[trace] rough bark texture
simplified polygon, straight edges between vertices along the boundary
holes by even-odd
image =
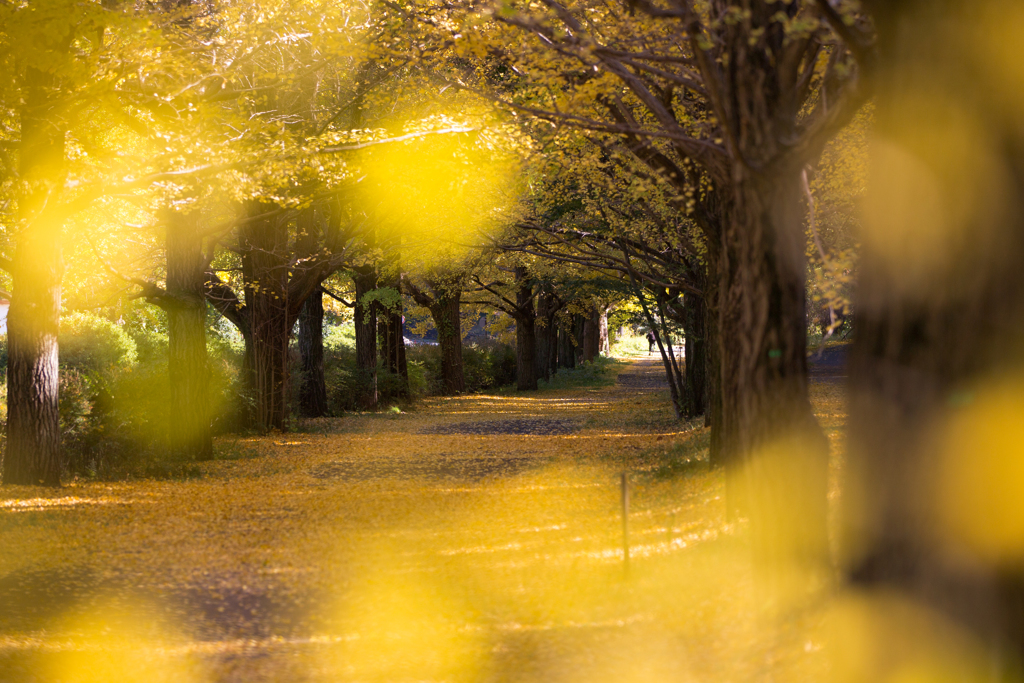
[[[684,415],[689,418],[706,414],[707,396],[706,367],[706,339],[705,322],[706,314],[703,296],[687,292],[684,296],[685,366],[685,376],[683,400]]]
[[[262,431],[285,428],[287,413],[287,350],[290,330],[288,308],[288,277],[289,265],[287,257],[288,239],[287,224],[275,217],[248,221],[240,234],[240,245],[243,252],[243,267],[246,283],[246,305],[249,311],[253,343],[252,348],[253,372],[255,387],[255,427]],[[266,213],[272,208],[265,204],[254,202],[249,205],[250,217]]]
[[[516,271],[516,278],[519,283],[517,290],[515,322],[516,327],[517,390],[534,390],[538,388],[538,383],[536,363],[537,358],[536,321],[537,317],[533,293],[533,286],[528,280],[528,274],[526,268],[518,267]]]
[[[317,292],[307,298],[303,304],[299,319],[298,343],[301,359],[302,380],[299,391],[299,402],[300,414],[304,417],[321,417],[328,414],[327,393],[324,372],[323,321],[324,313],[322,293]]]
[[[438,339],[441,353],[443,390],[445,395],[456,395],[465,391],[460,313],[461,290],[448,291],[443,287],[435,289],[436,297],[429,309],[438,332]]]
[[[51,75],[29,68],[25,77],[26,87],[21,116],[20,176],[30,185],[20,204],[21,216],[28,224],[19,236],[14,257],[12,278],[14,293],[8,316],[7,400],[8,404],[7,441],[3,472],[3,483],[59,486],[62,463],[60,447],[58,342],[63,264],[61,249],[62,221],[53,214],[63,182],[65,132]]]
[[[727,469],[727,491],[731,509],[750,514],[756,546],[766,565],[787,554],[814,564],[827,559],[827,443],[812,413],[807,388],[805,289],[806,269],[802,226],[803,214],[797,169],[781,168],[761,175],[743,169],[731,196],[723,224],[722,250],[718,264],[722,423],[722,459]]]
[[[189,460],[207,460],[213,456],[208,386],[209,374],[206,340],[206,300],[204,290],[205,261],[197,213],[183,214],[169,210],[162,212],[161,218],[166,230],[166,296],[160,305],[166,311],[168,322],[168,367],[170,383],[169,447],[176,457]]]
[[[573,369],[576,365],[576,352],[575,341],[571,330],[568,330],[564,327],[558,327],[557,352],[558,356],[557,367]]]
[[[990,530],[1019,520],[1023,486],[1019,467],[1021,371],[1024,360],[1024,137],[1020,124],[1024,106],[1008,95],[1023,88],[1018,50],[1005,49],[994,62],[974,36],[997,41],[990,31],[1010,19],[1007,4],[992,2],[875,2],[871,2],[879,32],[881,75],[857,306],[856,334],[850,361],[851,388],[848,504],[844,504],[850,583],[918,600],[974,633],[989,648],[990,680],[1018,680],[1024,659],[1024,584],[1019,534],[996,543]],[[966,440],[951,443],[952,425],[963,424]],[[893,666],[911,655],[891,644]],[[1000,426],[997,413],[1008,408],[1013,418]],[[1021,16],[1010,34],[1018,39]]]
[[[572,352],[574,365],[580,365],[584,359],[584,336],[586,324],[586,316],[578,314],[573,314],[572,319],[572,333],[573,347]]]
[[[585,362],[593,362],[600,353],[601,341],[601,315],[600,311],[596,306],[592,306],[587,315],[583,317],[582,350],[582,360]]]
[[[364,295],[377,288],[377,272],[371,267],[358,269],[354,278],[356,305],[354,309],[354,317],[357,365],[360,375],[361,392],[358,401],[363,408],[374,408],[378,401],[377,374],[377,306],[373,303],[367,304],[363,302]]]

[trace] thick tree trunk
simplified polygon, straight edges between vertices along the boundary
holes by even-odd
[[[1024,591],[1021,453],[1024,346],[1024,141],[1022,100],[1009,96],[1023,88],[1018,50],[1008,48],[1020,32],[1020,13],[1002,2],[884,3],[873,0],[881,62],[871,181],[863,234],[855,336],[850,362],[850,475],[843,506],[848,578],[861,593],[899,595],[947,618],[976,638],[988,667],[969,673],[979,680],[1018,680],[1024,661]],[[919,641],[940,649],[947,643],[925,641],[922,633],[910,631],[898,642],[866,642],[892,668],[868,673],[875,680],[886,680],[920,655]],[[974,37],[982,35],[1003,49],[987,52]]]
[[[441,369],[444,395],[456,395],[465,392],[460,311],[461,291],[446,291],[444,287],[435,288],[436,298],[430,310],[438,335],[442,364]]]
[[[516,350],[517,372],[517,390],[536,390],[538,386],[538,378],[536,372],[537,358],[536,353],[537,347],[536,316],[522,316],[516,323]]]
[[[536,332],[536,322],[537,316],[533,296],[533,286],[528,280],[528,274],[525,267],[516,267],[516,280],[520,283],[517,289],[516,344],[517,376],[517,390],[536,390],[538,386],[536,367],[536,353],[537,349]]]
[[[323,305],[323,294],[318,290],[303,303],[299,319],[298,343],[301,359],[302,382],[299,391],[299,402],[300,414],[304,417],[320,417],[328,415],[327,394],[324,370],[323,327],[324,310]]]
[[[558,348],[558,367],[570,369],[576,367],[576,351],[572,332],[561,326],[558,330],[557,350]]]
[[[575,314],[572,317],[572,332],[573,346],[572,353],[574,362],[574,366],[582,364],[584,357],[584,338],[586,323],[586,316]]]
[[[287,416],[287,354],[290,329],[288,323],[288,262],[287,257],[288,237],[287,224],[274,217],[247,222],[240,235],[244,271],[250,274],[246,284],[246,301],[249,311],[253,343],[252,347],[253,371],[255,386],[255,427],[262,431],[285,428]],[[249,205],[250,216],[266,213],[272,208],[265,204],[254,202]]]
[[[185,460],[207,460],[213,457],[208,388],[209,374],[206,340],[206,300],[204,290],[205,260],[202,249],[202,239],[198,223],[198,213],[182,214],[166,209],[161,216],[166,229],[166,299],[162,305],[168,319],[170,397],[169,444],[172,455]]]
[[[685,317],[684,325],[685,337],[685,376],[683,402],[684,415],[689,418],[705,414],[707,401],[706,362],[706,341],[705,322],[706,314],[703,296],[696,294],[688,293],[683,296]]]
[[[54,76],[29,68],[25,76],[26,92],[21,114],[20,176],[29,187],[21,200],[20,213],[26,226],[17,240],[12,277],[14,294],[8,314],[7,423],[7,440],[3,472],[3,483],[59,486],[62,463],[60,447],[58,337],[61,302],[61,284],[64,266],[61,252],[62,222],[55,214],[64,179],[65,133],[57,107],[58,99],[52,92]]]
[[[813,415],[809,401],[806,368],[805,264],[802,208],[798,169],[776,169],[762,175],[745,175],[736,183],[723,225],[722,249],[718,263],[722,422],[722,459],[727,469],[727,496],[731,510],[749,513],[760,561],[773,567],[786,560],[817,565],[827,560],[827,443]]]
[[[582,360],[585,362],[593,362],[600,352],[600,345],[601,341],[600,332],[601,314],[599,309],[593,305],[587,315],[583,317],[582,348]]]
[[[537,379],[547,381],[551,379],[551,374],[555,368],[554,355],[557,351],[558,331],[555,325],[555,308],[552,295],[548,292],[542,292],[537,298],[537,317],[534,327],[534,331],[537,342],[537,351],[535,356],[537,371]]]
[[[375,269],[368,267],[357,270],[354,280],[356,304],[354,310],[354,318],[357,364],[360,375],[360,394],[357,400],[363,408],[374,408],[378,402],[377,373],[377,306],[373,303],[367,304],[363,302],[363,295],[377,288],[377,275]]]

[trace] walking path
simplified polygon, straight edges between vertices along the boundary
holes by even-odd
[[[674,420],[658,362],[644,358],[622,367],[613,385],[592,388],[432,399],[406,414],[367,414],[312,422],[305,432],[218,443],[224,459],[203,465],[203,477],[185,481],[79,482],[59,490],[0,488],[0,681],[338,681],[495,681],[760,680],[770,674],[816,676],[823,662],[806,649],[816,623],[810,616],[768,629],[750,609],[752,592],[742,527],[725,523],[722,478],[705,467],[706,429]],[[630,563],[624,570],[619,475],[631,474]],[[839,389],[826,387],[818,399],[827,431],[837,433],[843,418]]]

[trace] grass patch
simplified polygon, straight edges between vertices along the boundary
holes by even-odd
[[[561,368],[548,380],[540,380],[538,384],[540,389],[551,390],[609,386],[614,384],[616,372],[623,362],[613,358],[603,356],[599,356],[592,362],[584,363],[572,369]]]
[[[223,461],[246,460],[259,457],[263,454],[258,447],[250,443],[242,443],[239,439],[231,442],[225,442],[214,445],[213,461]]]
[[[710,429],[700,428],[682,440],[665,446],[646,450],[638,455],[636,469],[641,475],[654,480],[665,480],[687,477],[708,472],[709,462]]]
[[[196,479],[203,477],[204,473],[201,467],[196,462],[168,460],[158,460],[146,464],[141,473],[141,478],[161,480],[176,480],[180,481]]]

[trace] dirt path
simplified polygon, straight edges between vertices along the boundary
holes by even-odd
[[[814,672],[821,659],[803,655],[810,626],[765,629],[749,611],[751,581],[744,557],[743,528],[724,523],[721,480],[700,461],[707,434],[699,425],[681,425],[672,418],[659,364],[642,358],[619,371],[616,383],[604,387],[428,400],[406,415],[371,414],[316,421],[302,433],[219,443],[219,450],[234,457],[204,465],[203,476],[194,480],[75,484],[59,490],[0,488],[0,681],[515,680],[753,680],[774,669]],[[623,469],[633,473],[629,577],[624,575],[618,478]],[[827,415],[842,416],[839,409],[825,399]]]

